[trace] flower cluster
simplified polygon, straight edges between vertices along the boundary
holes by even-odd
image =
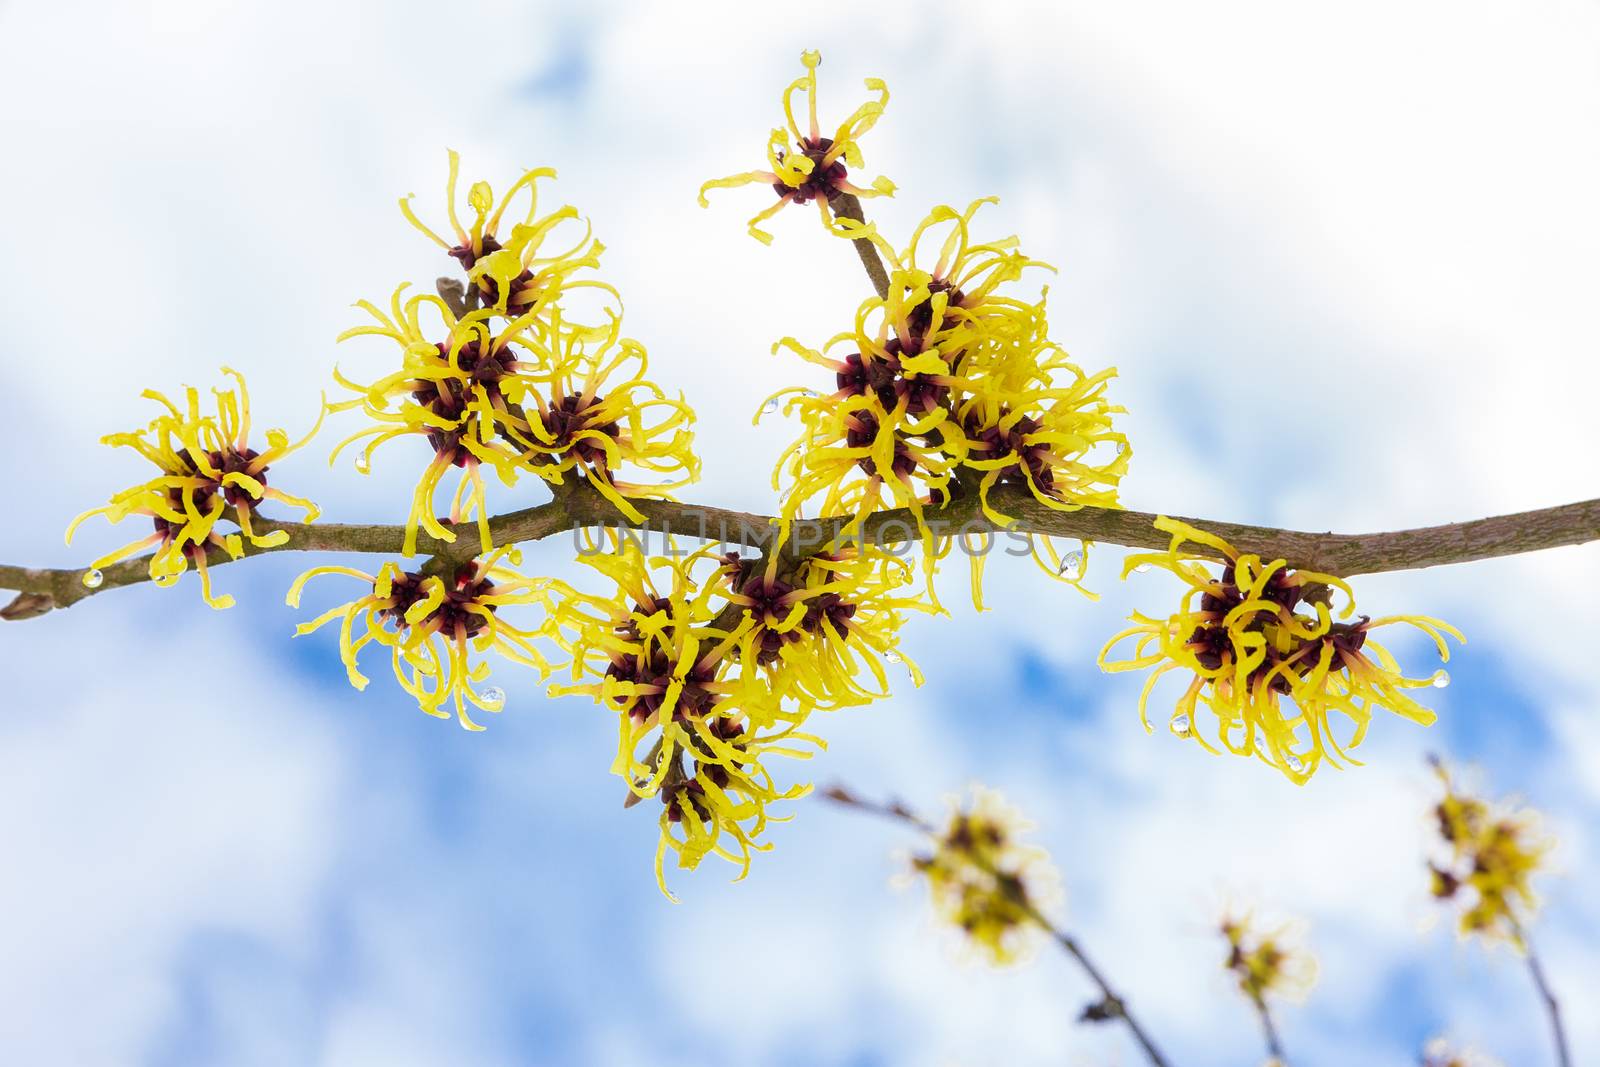
[[[854,242],[877,288],[844,329],[815,349],[787,336],[773,346],[821,370],[822,381],[779,391],[762,406],[800,424],[772,475],[782,506],[757,555],[703,549],[655,555],[606,524],[579,555],[599,588],[524,576],[507,534],[523,530],[519,517],[490,521],[488,476],[511,488],[538,478],[556,498],[543,515],[622,524],[659,524],[659,501],[699,478],[691,408],[650,380],[646,348],[623,332],[621,294],[597,275],[604,248],[573,206],[539,206],[549,169],[527,170],[500,195],[480,180],[459,197],[460,158],[450,151],[445,226],[430,227],[403,198],[400,211],[465,277],[439,279],[436,295],[397,287],[386,302],[358,302],[367,319],[338,338],[383,338],[383,361],[356,375],[334,370],[342,398],[322,408],[365,420],[334,448],[366,475],[380,446],[407,440],[424,456],[395,545],[406,560],[367,570],[319,565],[298,577],[286,597],[296,607],[310,578],[336,573],[361,583],[357,596],[298,627],[303,635],[338,620],[340,657],[355,688],[368,684],[357,659],[369,643],[387,648],[395,680],[427,713],[478,731],[473,711],[500,711],[506,695],[488,682],[490,651],[557,681],[551,692],[588,697],[614,717],[619,735],[613,769],[637,801],[659,802],[658,881],[669,855],[684,869],[715,853],[747,873],[777,804],[810,789],[776,780],[768,757],[807,758],[823,746],[810,717],[887,698],[900,670],[922,679],[897,646],[909,613],[940,611],[934,572],[961,544],[971,559],[971,599],[982,608],[982,552],[972,543],[1001,531],[1025,540],[1043,571],[1080,589],[1088,545],[1065,553],[1049,537],[1019,532],[1020,520],[1092,507],[1115,508],[1131,454],[1108,391],[1116,370],[1085,371],[1051,337],[1045,287],[1030,288],[1046,265],[1023,254],[1017,238],[980,235],[977,217],[992,198],[932,209],[902,245],[864,221],[853,198],[894,193],[885,177],[859,187],[860,140],[882,116],[889,92],[876,78],[866,82],[874,95],[825,137],[818,119],[817,52],[806,52],[767,147],[767,168],[708,182],[700,190],[766,183],[777,200],[750,221],[750,233],[789,203],[815,203],[829,233]],[[1170,728],[1216,752],[1197,722],[1201,702],[1215,715],[1220,748],[1261,758],[1298,783],[1360,741],[1376,707],[1431,722],[1407,691],[1445,679],[1409,679],[1371,634],[1394,622],[1422,629],[1447,659],[1448,625],[1425,616],[1359,617],[1343,580],[1238,552],[1220,538],[1162,518],[1170,548],[1128,560],[1161,565],[1189,585],[1177,613],[1163,619],[1140,616],[1099,657],[1106,670],[1153,669],[1139,702],[1142,719],[1154,683],[1173,669],[1189,675]],[[84,581],[103,582],[100,568],[148,547],[150,577],[170,585],[193,563],[214,607],[206,562],[289,544],[289,532],[256,514],[265,500],[317,509],[267,483],[269,467],[303,444],[274,429],[263,452],[249,447],[250,411],[243,378],[205,415],[193,388],[182,407],[153,392],[165,410],[145,430],[104,439],[139,451],[160,471],[89,515],[149,517],[155,532],[97,560]],[[1014,958],[1040,917],[1048,863],[1016,840],[1022,827],[994,795],[979,790],[916,862],[939,910],[998,963]],[[1479,893],[1464,927],[1511,925],[1535,859],[1512,821],[1462,818],[1451,825],[1453,857],[1480,865],[1469,874],[1435,871]],[[1243,988],[1258,998],[1283,977],[1271,938],[1247,949],[1234,938]],[[883,547],[895,522],[921,547],[920,568]],[[796,529],[829,531],[818,551],[799,545]],[[1112,646],[1136,636],[1130,659],[1109,660]],[[1348,737],[1334,737],[1334,713],[1354,724]]]
[[[545,634],[561,648],[571,682],[551,686],[551,693],[587,696],[616,715],[619,741],[612,771],[627,781],[633,801],[654,798],[661,803],[657,875],[666,892],[663,867],[669,850],[680,868],[694,868],[710,853],[731,861],[747,873],[753,852],[771,847],[761,841],[769,804],[802,796],[810,786],[778,786],[764,761],[769,756],[807,758],[825,742],[804,729],[811,712],[864,704],[889,692],[882,659],[897,658],[898,629],[916,602],[894,594],[909,579],[903,562],[868,547],[794,560],[777,550],[756,558],[714,554],[710,547],[685,555],[650,556],[637,541],[608,530],[579,560],[599,574],[607,588],[598,595],[552,580]]]
[[[503,606],[543,604],[546,580],[525,578],[505,563],[518,561],[515,551],[507,545],[481,559],[446,568],[443,573],[403,570],[393,562],[385,563],[375,575],[343,566],[316,567],[298,576],[286,595],[288,606],[298,607],[308,580],[327,573],[349,576],[371,587],[369,592],[296,627],[296,636],[313,632],[336,619],[340,620],[340,654],[352,686],[362,691],[370,680],[358,670],[357,659],[361,649],[371,643],[390,648],[392,670],[398,682],[428,715],[446,719],[453,713],[463,727],[474,732],[484,729],[469,714],[468,705],[490,712],[500,712],[507,698],[498,687],[481,687],[491,668],[481,655],[491,650],[546,677],[550,666],[533,642],[537,631],[513,625],[498,614]]]
[[[235,388],[215,390],[217,414],[202,414],[198,390],[187,387],[183,409],[154,389],[141,394],[165,408],[144,430],[107,435],[103,444],[134,449],[158,468],[160,475],[116,494],[107,505],[76,516],[65,533],[69,545],[78,526],[91,516],[104,515],[114,524],[136,514],[150,519],[155,531],[95,560],[83,579],[92,588],[103,581],[100,569],[153,546],[147,570],[158,586],[176,583],[192,561],[200,577],[202,597],[214,609],[232,606],[232,596],[213,597],[207,565],[207,548],[216,547],[235,560],[245,554],[245,543],[262,549],[287,543],[290,534],[280,529],[258,534],[254,524],[256,510],[266,499],[300,508],[308,524],[320,514],[313,503],[268,485],[268,467],[309,442],[320,426],[320,418],[304,438],[292,443],[283,429],[268,430],[266,451],[250,448],[251,411],[246,382],[236,370],[222,368],[236,382]],[[218,523],[235,524],[237,533],[222,532]]]
[[[1432,639],[1442,660],[1449,660],[1444,634],[1461,640],[1460,632],[1438,619],[1414,615],[1351,619],[1355,604],[1349,586],[1337,576],[1289,568],[1282,559],[1265,562],[1254,554],[1242,554],[1223,539],[1164,516],[1154,526],[1172,537],[1167,551],[1127,556],[1124,574],[1154,565],[1170,572],[1188,585],[1176,613],[1162,620],[1135,613],[1132,626],[1115,635],[1100,653],[1101,668],[1114,672],[1153,668],[1138,702],[1141,720],[1150,731],[1146,708],[1155,684],[1173,670],[1189,678],[1169,720],[1170,731],[1215,753],[1220,751],[1204,738],[1198,715],[1202,703],[1216,716],[1218,745],[1235,755],[1258,756],[1296,783],[1305,783],[1325,760],[1336,766],[1363,739],[1375,708],[1383,708],[1426,726],[1436,717],[1410,697],[1407,691],[1447,681],[1442,671],[1425,678],[1405,678],[1392,654],[1371,637],[1377,629],[1400,622],[1414,626]],[[1137,638],[1131,657],[1110,659],[1114,647],[1129,637]],[[1341,742],[1330,719],[1335,712],[1351,722],[1350,734]],[[1217,571],[1214,557],[1227,561]]]
[[[1228,947],[1224,965],[1243,994],[1259,1007],[1270,997],[1302,998],[1315,982],[1317,967],[1314,957],[1299,944],[1296,931],[1286,925],[1264,933],[1247,917],[1230,917],[1221,922],[1219,929]]]
[[[788,337],[776,344],[834,375],[830,393],[792,387],[770,399],[800,421],[803,430],[779,460],[773,486],[784,490],[784,517],[796,517],[814,505],[823,514],[845,514],[858,523],[875,510],[906,508],[918,528],[930,568],[949,551],[956,534],[936,533],[929,516],[959,498],[973,499],[982,518],[1000,529],[1014,525],[997,491],[1009,488],[1054,511],[1117,505],[1116,489],[1129,460],[1126,438],[1112,426],[1120,410],[1105,398],[1114,370],[1086,373],[1049,339],[1044,294],[1033,302],[1011,295],[1005,286],[1039,263],[1017,252],[1015,238],[978,243],[970,231],[982,199],[961,212],[942,206],[929,215],[903,250],[897,250],[871,228],[841,220],[841,231],[876,244],[891,265],[888,294],[863,301],[850,328],[815,351]],[[1056,548],[1036,544],[1037,557],[1050,575],[1076,584],[1083,577],[1081,564],[1066,568]],[[981,606],[981,553],[972,552],[974,599]]]
[[[737,187],[755,183],[770,185],[778,200],[748,221],[749,234],[768,245],[773,237],[759,226],[789,204],[816,203],[824,225],[831,227],[835,221],[831,205],[842,196],[868,197],[893,195],[896,187],[887,178],[879,177],[866,189],[848,181],[848,169],[863,166],[858,139],[875,125],[890,98],[886,85],[877,78],[866,78],[866,88],[880,97],[864,104],[839,125],[831,137],[823,136],[817,113],[816,70],[822,59],[814,49],[801,55],[806,74],[789,85],[782,95],[786,128],[773,128],[767,146],[768,169],[751,171],[705,182],[699,192],[700,207],[710,206],[704,194],[708,189]],[[803,131],[797,119],[794,98],[797,93],[805,94],[808,122]]]
[[[911,857],[912,869],[927,881],[931,902],[940,919],[960,929],[974,948],[995,964],[1009,964],[1029,953],[1048,926],[1042,910],[1052,906],[1060,896],[1060,878],[1042,849],[1021,843],[1021,836],[1033,828],[995,792],[976,786],[967,807],[952,800],[952,811],[943,828],[931,836],[932,851]]]
[[[1461,790],[1443,762],[1433,761],[1444,793],[1432,812],[1443,855],[1429,865],[1432,896],[1460,904],[1459,932],[1463,935],[1503,939],[1522,947],[1525,925],[1538,903],[1530,884],[1552,846],[1541,830],[1538,812],[1507,803],[1495,804]]]
[[[405,215],[465,268],[471,287],[456,305],[434,294],[405,295],[405,284],[395,290],[387,310],[360,301],[373,323],[346,330],[339,340],[368,335],[389,338],[399,349],[399,362],[365,385],[335,371],[336,381],[354,395],[331,410],[359,410],[373,423],[342,440],[333,456],[355,441],[364,442],[355,465],[367,474],[374,449],[407,435],[423,438],[433,453],[413,492],[403,552],[416,553],[419,530],[448,545],[457,539],[452,526],[475,520],[480,554],[493,547],[481,468],[486,465],[509,487],[525,472],[556,485],[573,476],[591,485],[631,520],[641,517],[628,498],[661,498],[698,478],[699,462],[692,450],[693,411],[646,379],[645,347],[622,335],[620,300],[599,325],[576,325],[563,313],[562,296],[584,286],[616,294],[605,282],[572,278],[577,271],[596,267],[602,246],[589,237],[553,255],[542,247],[554,228],[577,215],[571,207],[539,218],[533,189],[548,170],[529,171],[497,202],[487,183],[476,183],[468,196],[474,222],[463,228],[455,208],[456,156],[452,152],[448,201],[457,243],[452,245],[419,222],[403,200]],[[437,489],[453,468],[461,470],[446,516],[437,515]],[[522,190],[529,192],[525,220],[505,231],[507,207]],[[618,475],[631,464],[654,481],[627,482]]]

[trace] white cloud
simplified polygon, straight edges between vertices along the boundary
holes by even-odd
[[[123,618],[83,615],[7,632],[11,707],[0,748],[0,802],[11,814],[0,833],[9,868],[2,907],[11,918],[0,930],[0,948],[8,962],[0,989],[10,1008],[0,1026],[0,1047],[17,1062],[126,1063],[180,1007],[170,976],[191,937],[211,929],[266,941],[292,959],[309,954],[314,895],[331,862],[342,756],[302,710],[298,687],[263,676],[248,646],[231,646],[194,615],[164,629],[167,642],[152,647]],[[72,1026],[70,1021],[91,1005],[94,1025]],[[54,670],[22,669],[38,662],[53,663]],[[223,690],[245,699],[218,699]]]

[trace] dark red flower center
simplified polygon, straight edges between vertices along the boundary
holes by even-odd
[[[813,161],[813,169],[799,187],[792,188],[780,180],[772,186],[779,196],[790,196],[795,203],[805,204],[820,196],[831,202],[844,192],[840,186],[847,178],[847,170],[841,158],[829,163],[824,163],[825,156],[834,144],[832,138],[823,137],[816,140],[808,138],[801,141],[798,146],[799,153]],[[785,157],[781,150],[778,155],[780,161]]]
[[[602,419],[596,410],[603,398],[595,398],[587,401],[579,394],[570,394],[553,404],[541,417],[545,429],[552,439],[551,447],[564,451],[570,450],[579,460],[592,467],[605,469],[607,462],[606,450],[601,442],[590,436],[578,436],[587,432],[595,432],[615,440],[620,432],[616,420]]]
[[[458,245],[448,250],[447,254],[458,261],[464,270],[471,270],[480,258],[499,250],[503,247],[492,234],[485,233],[480,237],[478,249],[474,250],[470,244],[464,244]]]
[[[921,345],[926,344],[930,329],[935,332],[933,320],[933,296],[942,292],[948,294],[946,302],[946,312],[938,328],[942,328],[948,321],[948,309],[960,306],[965,297],[961,290],[954,288],[947,280],[935,279],[928,284],[929,296],[914,306],[907,314],[908,329],[912,337]]]
[[[427,628],[434,626],[447,637],[473,637],[489,625],[489,618],[482,612],[486,611],[491,615],[497,611],[497,605],[480,603],[482,598],[491,594],[496,586],[485,576],[480,576],[478,566],[471,562],[459,565],[447,584],[441,603],[415,624],[405,622],[406,612],[427,596],[428,591],[424,584],[426,576],[421,572],[404,572],[392,580],[391,588],[392,605],[380,610],[379,615],[394,619],[397,629],[404,631],[414,625]]]
[[[1011,463],[999,469],[998,481],[1002,484],[1026,484],[1029,480],[1042,491],[1048,493],[1054,489],[1054,472],[1049,445],[1044,443],[1028,444],[1024,438],[1041,430],[1041,423],[1025,414],[1012,422],[1006,430],[1001,428],[1010,414],[1003,408],[993,423],[986,424],[978,411],[971,412],[964,421],[964,428],[976,451],[991,459],[1008,455],[1014,458]]]

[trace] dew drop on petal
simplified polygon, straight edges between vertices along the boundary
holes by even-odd
[[[1132,569],[1132,573],[1139,574],[1147,573],[1151,569],[1151,565],[1148,563],[1139,563]]]
[[[369,473],[371,465],[369,456],[364,453],[356,455],[354,463],[355,469],[360,473],[365,474]]]
[[[93,589],[100,587],[103,583],[104,579],[104,575],[99,569],[91,568],[83,574],[81,580],[83,585],[88,588]]]
[[[1169,728],[1174,735],[1181,738],[1185,738],[1191,735],[1191,726],[1189,716],[1180,714],[1172,719],[1169,724]]]
[[[1116,444],[1116,450],[1118,454],[1125,454],[1128,450],[1128,445],[1126,441],[1118,441]]]
[[[491,686],[485,688],[478,693],[479,699],[484,706],[493,710],[497,710],[504,706],[506,698],[505,692],[497,686]]]
[[[769,398],[763,405],[761,409],[761,416],[775,414],[781,409],[781,402],[776,398]]]
[[[1431,687],[1440,689],[1445,688],[1450,684],[1450,675],[1445,669],[1438,669],[1432,676],[1430,681]]]
[[[1069,580],[1075,580],[1082,577],[1084,560],[1084,554],[1080,551],[1073,551],[1062,556],[1058,569],[1058,575]]]
[[[886,661],[894,663],[904,662],[902,656],[896,651],[891,649],[885,653],[884,657]]]
[[[1284,761],[1286,766],[1291,772],[1298,773],[1304,769],[1304,763],[1300,758],[1291,753],[1285,754]]]

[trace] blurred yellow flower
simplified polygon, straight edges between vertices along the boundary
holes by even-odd
[[[1554,842],[1543,832],[1539,812],[1510,803],[1492,803],[1459,789],[1447,766],[1436,760],[1433,765],[1445,792],[1434,808],[1435,827],[1445,851],[1438,862],[1430,863],[1431,892],[1438,900],[1456,902],[1461,908],[1459,931],[1463,937],[1476,935],[1488,939],[1502,939],[1523,948],[1523,928],[1532,917],[1538,903],[1530,881],[1541,869]]]
[[[1420,1067],[1500,1067],[1499,1062],[1488,1056],[1470,1049],[1453,1047],[1445,1037],[1436,1037],[1429,1041],[1424,1048],[1420,1062]]]
[[[1354,609],[1353,593],[1343,579],[1242,553],[1220,538],[1164,516],[1154,525],[1172,537],[1166,552],[1131,554],[1125,561],[1124,574],[1153,565],[1173,573],[1188,585],[1176,613],[1162,620],[1135,613],[1133,626],[1112,637],[1099,656],[1102,669],[1115,672],[1153,668],[1139,699],[1140,720],[1151,730],[1145,709],[1155,684],[1170,671],[1185,673],[1190,679],[1168,722],[1172,733],[1218,752],[1204,737],[1198,711],[1202,702],[1216,716],[1218,744],[1233,754],[1259,757],[1298,784],[1306,782],[1323,762],[1353,761],[1344,750],[1362,741],[1375,708],[1383,708],[1427,726],[1436,716],[1407,695],[1407,691],[1444,682],[1443,673],[1416,679],[1404,677],[1390,652],[1370,638],[1374,630],[1401,622],[1416,627],[1433,639],[1441,659],[1449,660],[1444,634],[1462,640],[1458,630],[1435,618],[1411,615],[1335,622],[1334,593],[1344,597],[1336,618],[1348,620]],[[1347,740],[1335,739],[1330,717],[1337,712],[1354,724]],[[1137,638],[1132,656],[1111,660],[1112,649],[1129,637]],[[1228,561],[1217,574],[1210,553],[1218,553]]]
[[[206,558],[206,546],[218,547],[236,560],[244,554],[244,542],[263,548],[285,544],[289,535],[281,530],[258,536],[251,523],[256,509],[266,499],[303,509],[305,523],[314,521],[320,512],[312,502],[267,485],[268,466],[305,445],[320,429],[321,417],[304,438],[291,443],[283,429],[268,430],[266,451],[250,448],[251,410],[245,379],[235,370],[222,368],[237,383],[233,389],[216,389],[217,415],[202,415],[198,390],[186,388],[186,409],[180,409],[163,394],[150,389],[141,394],[166,408],[144,430],[105,436],[102,443],[135,450],[162,471],[158,477],[117,493],[108,505],[82,513],[70,523],[65,536],[69,545],[78,526],[91,516],[104,515],[114,524],[134,514],[152,519],[155,531],[93,561],[84,581],[97,584],[100,569],[148,547],[156,547],[149,564],[150,577],[160,586],[175,583],[192,560],[200,576],[202,596],[214,609],[232,606],[232,596],[212,597]],[[237,524],[239,533],[220,533],[215,527],[224,520]]]
[[[858,141],[878,120],[890,96],[886,85],[877,78],[866,78],[866,88],[880,97],[862,105],[838,126],[831,137],[823,136],[817,115],[816,69],[822,58],[815,50],[801,54],[806,74],[789,85],[782,96],[787,128],[773,128],[767,147],[768,169],[751,171],[703,183],[698,198],[700,206],[707,207],[706,190],[759,183],[771,186],[779,199],[748,222],[750,235],[769,245],[773,236],[758,226],[790,203],[816,202],[824,225],[832,226],[831,203],[844,193],[864,197],[894,194],[894,183],[880,176],[866,189],[850,182],[847,168],[860,168],[863,164]],[[808,122],[804,129],[798,123],[793,98],[796,93],[806,94]]]
[[[960,929],[973,947],[997,966],[1012,963],[1031,953],[1047,926],[1042,910],[1055,905],[1061,896],[1059,876],[1041,848],[1021,844],[1021,836],[1033,828],[995,792],[976,785],[967,806],[952,798],[951,813],[943,828],[932,836],[933,851],[912,856],[912,869],[927,880],[931,903],[940,919]]]
[[[1224,967],[1233,977],[1240,991],[1255,1004],[1263,1007],[1268,997],[1284,997],[1295,1000],[1302,999],[1315,983],[1317,968],[1315,959],[1303,946],[1299,929],[1291,923],[1262,931],[1249,916],[1225,917],[1219,927],[1228,947]]]

